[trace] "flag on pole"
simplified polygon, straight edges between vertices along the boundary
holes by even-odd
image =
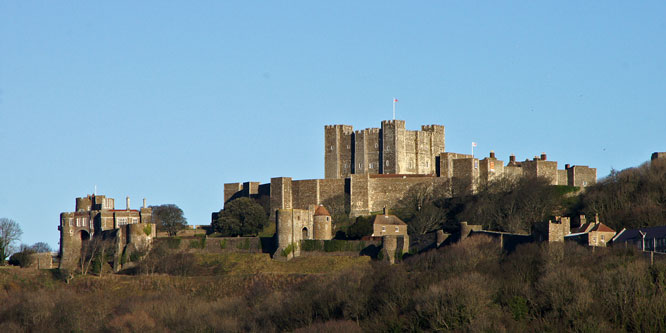
[[[477,145],[477,143],[476,142],[472,142],[472,147],[476,147]]]
[[[396,98],[394,98],[394,102],[398,102],[398,99]]]

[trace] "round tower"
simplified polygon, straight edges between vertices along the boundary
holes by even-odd
[[[332,239],[332,220],[330,214],[326,208],[322,205],[319,205],[315,211],[313,219],[313,223],[314,231],[313,238],[316,240],[328,240]]]

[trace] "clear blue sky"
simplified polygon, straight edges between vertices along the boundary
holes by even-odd
[[[9,1],[0,1],[0,217],[12,218],[23,226],[23,243],[46,241],[57,249],[59,212],[74,211],[75,197],[92,193],[96,184],[99,193],[115,198],[120,208],[128,194],[135,208],[145,196],[150,204],[175,203],[183,209],[190,224],[209,224],[210,213],[222,208],[224,182],[269,181],[270,177],[289,176],[296,179],[323,178],[323,127],[327,124],[347,123],[357,128],[378,127],[382,119],[391,119],[391,99],[399,98],[397,118],[406,120],[408,129],[417,129],[422,124],[445,124],[447,151],[469,153],[472,140],[478,142],[476,153],[484,156],[493,149],[504,162],[512,152],[521,160],[546,152],[553,161],[597,167],[599,179],[612,170],[633,167],[647,160],[653,151],[666,151],[666,1],[524,2],[428,1],[302,1],[232,2],[118,1],[96,2]]]

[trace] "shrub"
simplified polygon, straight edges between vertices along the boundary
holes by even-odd
[[[296,243],[290,243],[289,245],[282,250],[282,254],[285,258],[286,257],[295,250],[295,249],[297,245]]]
[[[152,226],[151,224],[147,224],[143,229],[144,233],[148,236],[150,236],[152,231]]]
[[[334,252],[355,251],[359,251],[358,246],[360,243],[342,240],[325,240],[324,243],[324,252]]]
[[[19,266],[23,268],[28,267],[32,265],[34,261],[34,256],[33,258],[34,251],[32,251],[28,249],[25,250],[14,254],[9,258],[8,264],[12,265]]]
[[[375,216],[359,216],[354,224],[350,226],[347,232],[346,236],[350,239],[359,239],[362,237],[371,235],[373,231],[373,227],[372,223]]]
[[[224,240],[220,240],[219,243],[221,249],[226,249],[227,241],[226,239],[222,239]]]
[[[301,249],[304,251],[319,251],[323,250],[323,246],[321,241],[317,240],[304,240],[302,241],[301,242]]]
[[[181,243],[181,239],[177,237],[172,237],[174,238],[167,238],[167,244],[168,248],[173,249],[177,249],[179,248]]]
[[[204,249],[205,247],[206,241],[206,237],[207,236],[203,235],[197,240],[191,240],[189,244],[189,248],[196,249]]]

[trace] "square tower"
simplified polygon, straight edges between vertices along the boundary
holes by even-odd
[[[325,128],[325,178],[345,178],[353,173],[353,143],[353,127],[349,125],[327,125]]]
[[[406,171],[405,140],[405,120],[386,120],[381,122],[381,132],[382,150],[381,154],[382,158],[382,167],[380,170],[382,174],[398,174]]]

